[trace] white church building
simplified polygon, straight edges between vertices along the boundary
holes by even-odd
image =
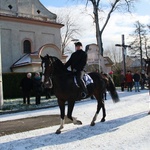
[[[29,72],[41,71],[40,61],[41,61],[39,56],[47,54],[55,56],[63,60],[61,50],[61,37],[60,30],[63,25],[56,22],[57,15],[53,13],[48,10],[43,6],[39,0],[0,0],[0,11],[1,45],[2,70],[3,73],[10,72]]]

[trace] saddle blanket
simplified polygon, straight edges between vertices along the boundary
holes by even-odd
[[[84,82],[86,86],[89,84],[93,83],[93,79],[87,74],[84,74],[83,79]],[[78,82],[77,84],[76,76],[74,76],[74,80],[75,84],[79,87]]]
[[[83,79],[86,85],[93,83],[93,79],[87,74],[84,74]]]

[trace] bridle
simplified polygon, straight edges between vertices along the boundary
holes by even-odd
[[[42,69],[42,81],[44,84],[45,85],[50,85],[50,88],[52,88],[53,84],[52,83],[53,69],[53,62],[51,58],[47,55],[47,56],[44,57],[43,56],[41,65]],[[45,80],[46,77],[46,82]]]
[[[66,70],[63,69],[62,68],[61,68],[59,69],[60,66],[58,65],[62,65],[62,62],[56,57],[47,55],[43,57],[41,57],[42,61],[41,65],[42,69],[42,81],[45,85],[49,83],[53,84],[52,83],[52,80],[56,77],[63,76],[71,73],[65,68]],[[62,73],[62,72],[57,73],[59,72],[57,71],[60,71],[62,69],[63,70],[61,71],[67,71]],[[62,66],[63,67],[65,66]]]

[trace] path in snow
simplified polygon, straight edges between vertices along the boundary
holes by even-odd
[[[73,115],[83,122],[83,125],[79,126],[71,124],[66,124],[61,135],[56,135],[55,132],[58,128],[58,125],[26,132],[9,135],[0,137],[0,150],[48,150],[55,150],[59,149],[64,150],[85,150],[122,150],[150,150],[150,115],[147,114],[150,109],[149,104],[149,98],[148,91],[144,90],[139,93],[131,92],[118,92],[121,100],[119,103],[114,104],[108,95],[108,100],[105,101],[106,105],[106,109],[107,113],[106,122],[103,123],[99,122],[102,116],[100,111],[98,119],[94,127],[89,126],[90,123],[95,113],[96,109],[96,104],[95,100],[91,100],[79,103],[77,103],[74,110]],[[0,116],[0,121],[29,117],[34,116],[44,115],[51,114],[58,114],[59,112],[58,106],[54,108],[42,110],[38,110],[30,112],[25,112],[14,114],[9,114]]]

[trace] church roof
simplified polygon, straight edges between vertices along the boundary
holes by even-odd
[[[27,0],[29,1],[21,0],[14,0],[8,1],[0,0],[0,15],[11,16],[16,17],[20,17],[32,19],[43,21],[54,22],[56,22],[56,18],[57,18],[56,14],[55,14],[51,12],[43,6],[39,0]]]
[[[26,54],[20,58],[10,67],[11,69],[17,67],[28,65],[35,63],[34,64],[36,63],[38,64],[41,62],[32,62],[31,55],[37,55],[38,57],[39,52],[37,51],[29,54]]]

